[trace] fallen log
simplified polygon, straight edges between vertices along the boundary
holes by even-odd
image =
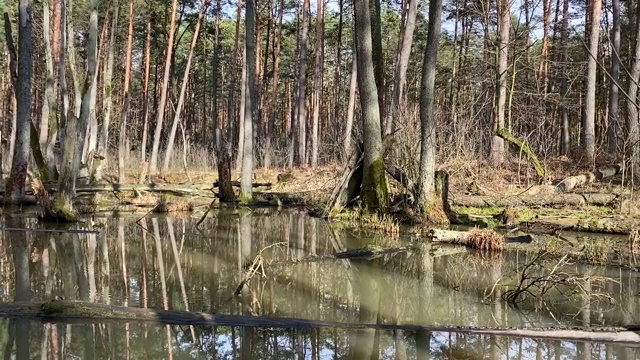
[[[558,188],[565,192],[571,191],[575,188],[580,186],[585,185],[611,177],[616,175],[622,173],[623,169],[622,164],[616,164],[614,165],[606,166],[598,168],[595,172],[589,172],[582,174],[567,177],[557,184]]]
[[[583,194],[571,193],[557,193],[555,194],[524,194],[508,196],[475,195],[455,194],[450,196],[452,205],[470,207],[491,207],[536,206],[575,206],[577,207],[586,205],[603,206],[613,206],[617,201],[620,195],[607,193],[587,193]]]
[[[462,231],[439,229],[431,229],[428,231],[428,235],[433,242],[456,243],[463,242],[463,239],[471,233],[468,231]],[[505,236],[505,243],[531,243],[534,239],[532,235],[526,234],[525,235],[513,236]]]
[[[157,183],[144,184],[80,184],[76,186],[76,193],[82,193],[105,192],[138,191],[175,193],[176,194],[189,195],[205,191],[211,191],[219,186],[218,181],[211,183],[187,184],[174,184],[166,183],[156,184]],[[57,183],[49,183],[44,186],[48,192],[53,193],[57,192],[58,188]],[[252,187],[271,187],[273,183],[267,182],[253,182]],[[241,182],[232,180],[232,186],[239,187]],[[29,194],[34,193],[29,185],[24,191]],[[5,186],[3,183],[0,187],[0,194],[4,194],[5,190]]]
[[[206,313],[125,307],[77,301],[53,300],[44,302],[16,302],[0,304],[0,317],[37,319],[46,322],[69,323],[142,322],[169,325],[220,326],[236,326],[266,328],[301,329],[337,328],[354,330],[371,329],[464,333],[475,335],[489,335],[547,339],[561,339],[626,344],[640,347],[640,335],[636,331],[640,330],[640,326],[591,328],[583,327],[546,327],[522,329],[502,327],[489,328],[479,327],[441,326],[423,326],[419,325],[350,323],[282,317],[229,315]]]

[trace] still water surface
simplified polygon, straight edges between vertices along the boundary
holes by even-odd
[[[370,260],[345,260],[291,261],[371,245],[388,247],[420,242],[418,238],[374,236],[291,211],[281,212],[260,209],[251,213],[214,212],[196,229],[197,217],[144,217],[104,215],[85,225],[99,234],[1,231],[0,236],[0,301],[51,299],[55,296],[117,305],[231,314],[277,316],[345,322],[413,324],[428,326],[501,326],[534,327],[560,325],[609,326],[640,324],[639,300],[640,283],[638,274],[617,268],[566,265],[558,271],[586,275],[580,285],[596,296],[589,297],[552,290],[543,304],[528,298],[516,309],[499,300],[503,287],[493,285],[516,280],[516,272],[531,260],[522,253],[508,253],[496,258],[468,252],[433,257],[434,246],[426,244],[413,251],[401,252]],[[269,358],[350,359],[640,359],[640,349],[609,344],[513,338],[440,332],[372,331],[366,337],[344,329],[300,330],[273,330],[236,327],[199,327],[112,323],[89,325],[44,324],[39,322],[0,320],[0,345],[5,358],[98,359],[265,359]],[[234,293],[257,254],[265,267],[234,297]],[[3,218],[4,226],[42,227],[34,217]]]

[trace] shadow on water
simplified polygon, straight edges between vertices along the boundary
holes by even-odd
[[[568,265],[568,270],[616,280],[603,283],[586,280],[582,285],[602,297],[557,297],[536,311],[533,305],[517,310],[500,300],[501,286],[487,296],[497,281],[511,278],[528,259],[524,254],[510,253],[496,259],[469,253],[435,257],[430,244],[424,244],[414,251],[400,252],[367,260],[329,259],[303,262],[299,259],[367,246],[401,246],[411,238],[389,238],[340,229],[324,221],[293,212],[271,213],[261,211],[232,213],[220,209],[196,229],[197,217],[148,217],[137,222],[135,217],[101,216],[86,224],[94,233],[1,231],[0,236],[0,302],[61,298],[136,307],[246,315],[258,315],[356,323],[407,324],[430,326],[500,326],[537,327],[553,325],[620,325],[640,323],[638,310],[639,275],[615,268]],[[607,344],[407,330],[285,329],[263,329],[244,327],[206,327],[155,325],[146,323],[75,325],[0,319],[0,343],[4,358],[163,359],[197,358],[222,359],[308,358],[313,359],[484,359],[577,358],[636,359],[640,354],[636,348]],[[3,228],[42,227],[34,218],[15,216],[3,218]],[[233,295],[258,254],[262,264],[255,276],[246,282],[237,297]]]

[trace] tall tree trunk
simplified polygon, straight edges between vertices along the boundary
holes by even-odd
[[[56,125],[57,113],[55,87],[55,71],[54,58],[51,39],[60,35],[55,32],[51,32],[50,1],[47,0],[42,3],[43,11],[43,20],[42,18],[45,55],[44,53],[46,75],[44,95],[41,112],[41,117],[39,131],[39,143],[42,149],[46,147],[48,138],[51,133],[55,133],[55,130],[51,131],[50,127],[55,129]],[[47,159],[50,165],[54,164],[53,154],[47,154]],[[54,30],[60,27],[54,22]]]
[[[255,69],[256,65],[256,49],[255,45],[256,41],[255,22],[255,0],[248,0],[246,5],[245,16],[245,39],[247,76],[245,102],[244,127],[243,137],[244,141],[242,151],[243,157],[240,196],[243,201],[250,201],[252,197],[253,166],[253,133],[255,114],[255,103],[256,73]]]
[[[395,71],[393,90],[390,109],[386,115],[385,128],[385,135],[391,134],[394,130],[394,119],[397,119],[399,115],[399,110],[403,107],[404,91],[406,80],[406,76],[410,58],[414,32],[418,10],[418,0],[409,0],[405,26],[404,24],[403,28],[400,50],[397,55],[397,67]]]
[[[617,143],[618,111],[620,72],[620,44],[621,40],[620,17],[620,0],[612,0],[613,15],[612,34],[612,48],[610,74],[609,111],[608,116],[609,124],[607,133],[608,145],[608,152],[611,154],[617,154]]]
[[[538,69],[538,79],[543,80],[542,88],[544,92],[549,91],[547,90],[548,76],[548,67],[549,45],[549,28],[551,9],[551,4],[550,0],[542,0],[543,8],[543,33],[541,53],[541,57]]]
[[[282,26],[284,11],[284,0],[280,0],[278,3],[278,13],[274,37],[273,72],[271,88],[272,88],[269,100],[270,112],[269,116],[267,120],[265,135],[265,150],[264,167],[268,169],[271,165],[272,141],[272,132],[279,112],[278,101],[278,90],[280,70],[282,35]]]
[[[103,103],[104,113],[101,132],[98,143],[98,151],[103,159],[98,161],[95,171],[91,171],[93,180],[98,181],[102,178],[102,170],[107,160],[108,150],[109,126],[111,122],[111,115],[113,104],[113,72],[116,41],[116,34],[118,26],[119,10],[119,0],[114,0],[113,16],[111,24],[110,38],[108,44],[106,67],[103,76],[104,77],[103,84]],[[124,183],[121,179],[119,182]]]
[[[164,118],[171,71],[171,66],[173,55],[174,38],[176,30],[176,17],[178,4],[178,0],[172,0],[172,6],[169,36],[167,43],[163,80],[157,114],[152,150],[149,167],[150,175],[156,173],[157,169],[158,155]]]
[[[569,0],[563,0],[563,12],[561,28],[561,34],[560,45],[562,54],[561,55],[561,65],[560,69],[561,75],[561,87],[560,91],[561,99],[560,112],[561,134],[561,155],[568,155],[570,144],[570,134],[569,111],[567,106],[568,84],[568,75],[567,75],[569,55],[569,36],[568,32],[569,14]]]
[[[144,164],[146,160],[148,131],[149,109],[149,93],[150,71],[150,64],[151,60],[150,56],[151,44],[151,25],[152,17],[151,9],[149,9],[149,14],[147,18],[146,27],[145,54],[144,67],[143,90],[142,98],[143,104],[143,131],[140,149],[141,155],[141,160]]]
[[[125,157],[129,152],[129,148],[127,145],[127,127],[130,103],[130,91],[131,77],[132,55],[133,35],[134,9],[134,0],[130,0],[128,12],[129,17],[128,28],[125,70],[123,89],[123,104],[120,119],[120,125],[118,157],[118,176],[120,184],[125,182]]]
[[[436,131],[434,102],[435,96],[435,80],[439,41],[441,28],[442,0],[431,0],[429,4],[429,17],[427,35],[427,41],[422,69],[420,104],[421,140],[420,172],[419,185],[418,203],[426,209],[430,207],[434,197],[435,188],[434,184],[435,172],[436,140]]]
[[[10,20],[7,13],[4,13],[5,29],[8,50],[11,55],[11,70],[13,86],[17,103],[16,140],[12,160],[10,175],[5,194],[5,201],[16,203],[23,199],[29,158],[31,127],[31,93],[32,71],[32,29],[31,0],[19,0],[18,41],[19,50],[16,56],[16,50],[13,43]]]
[[[306,158],[306,80],[307,58],[307,48],[309,21],[309,16],[310,0],[303,0],[302,15],[302,26],[300,30],[299,57],[299,63],[296,100],[296,122],[298,133],[297,137],[298,143],[298,148],[299,164],[304,167],[307,167]]]
[[[246,48],[244,48],[242,52],[242,65],[240,86],[241,86],[240,96],[239,113],[238,136],[238,151],[236,161],[236,170],[242,170],[242,165],[244,142],[244,129],[245,121],[244,123],[246,106],[245,102],[247,98],[247,92],[246,94],[247,86],[247,59]]]
[[[629,96],[627,100],[628,124],[628,132],[629,130],[628,142],[630,145],[629,157],[632,165],[632,172],[635,179],[640,179],[640,113],[638,97],[638,85],[640,82],[640,5],[636,5],[636,9],[635,48],[633,54],[628,92]]]
[[[602,0],[593,0],[590,26],[590,36],[586,55],[588,59],[586,79],[586,90],[584,108],[584,123],[583,134],[584,142],[583,146],[587,159],[593,159],[595,155],[595,133],[596,101],[597,62],[601,12]]]
[[[197,42],[202,21],[206,9],[209,5],[210,1],[208,0],[203,2],[197,19],[191,44],[184,73],[179,97],[177,106],[175,110],[174,117],[169,137],[162,170],[163,175],[167,173],[173,149],[178,122],[180,121],[181,112],[184,102],[190,71],[193,55]]]
[[[314,90],[314,97],[313,95],[314,106],[312,132],[312,147],[311,166],[316,168],[318,161],[319,141],[318,136],[320,112],[322,104],[323,75],[324,63],[324,0],[317,0],[316,33],[315,58],[315,67],[313,84]]]
[[[350,79],[349,96],[347,114],[347,118],[344,133],[344,146],[343,144],[345,158],[347,158],[351,155],[352,149],[352,135],[356,100],[357,80],[358,75],[357,64],[357,55],[354,51],[353,55],[351,77]]]
[[[384,67],[384,56],[382,44],[381,6],[380,0],[369,0],[371,30],[372,46],[372,55],[375,81],[377,89],[378,104],[380,109],[380,115],[381,119],[385,119],[385,103],[384,99],[386,90],[384,76],[385,76]]]
[[[505,127],[505,116],[507,92],[509,39],[511,24],[510,0],[499,0],[498,4],[499,22],[499,50],[497,72],[497,82],[498,92],[496,102],[491,146],[490,161],[493,165],[500,165],[504,161],[505,151],[504,140],[494,132]]]
[[[370,212],[385,208],[388,202],[388,191],[385,176],[382,144],[381,119],[378,92],[375,79],[371,30],[371,20],[368,0],[355,0],[354,4],[355,10],[355,25],[356,47],[358,76],[357,77],[363,121],[364,158],[363,163],[363,179],[361,189],[363,204]]]

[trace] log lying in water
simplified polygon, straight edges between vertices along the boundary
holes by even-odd
[[[46,302],[17,302],[0,304],[0,317],[37,319],[43,321],[67,323],[138,322],[145,322],[174,325],[215,326],[237,326],[271,328],[291,328],[302,329],[325,328],[397,330],[464,333],[475,335],[489,335],[553,339],[565,339],[582,341],[611,342],[640,346],[640,334],[635,332],[640,326],[602,328],[598,329],[586,328],[540,328],[534,329],[455,327],[383,324],[362,324],[262,316],[227,315],[124,307],[76,301],[53,300]]]
[[[429,235],[434,242],[455,243],[459,242],[470,233],[467,231],[445,230],[443,229],[429,229]],[[505,243],[531,243],[533,240],[533,236],[526,234],[528,235],[514,236],[509,236],[505,237]]]

